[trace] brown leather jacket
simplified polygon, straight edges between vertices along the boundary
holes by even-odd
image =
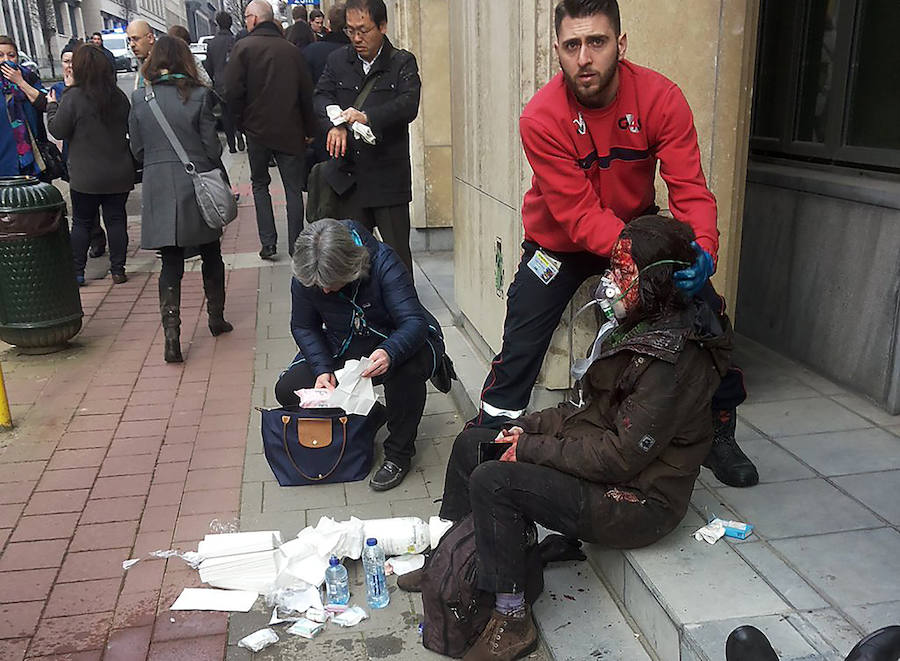
[[[648,325],[637,326],[601,355],[584,376],[584,405],[579,408],[569,403],[524,416],[519,422],[524,431],[517,444],[517,460],[551,467],[598,485],[608,500],[649,504],[657,514],[658,529],[634,538],[633,543],[623,540],[621,546],[638,546],[656,539],[675,527],[685,515],[695,479],[712,443],[711,398],[729,364],[733,334],[727,317],[716,317],[705,305],[699,305]],[[595,511],[600,525],[600,518],[624,510],[616,508],[608,512]]]

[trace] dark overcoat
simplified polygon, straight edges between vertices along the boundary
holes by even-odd
[[[145,88],[133,91],[129,126],[132,152],[138,163],[143,163],[141,248],[156,249],[167,246],[198,246],[221,238],[221,231],[210,228],[202,218],[196,199],[192,181],[145,100]],[[185,103],[174,85],[157,83],[152,86],[158,103],[197,171],[202,172],[218,168],[224,170],[221,160],[221,145],[216,130],[216,121],[212,111],[212,94],[206,87],[193,87]]]
[[[335,104],[344,109],[352,107],[366,81],[373,76],[379,76],[370,93],[358,109],[367,114],[368,124],[376,138],[375,146],[349,136],[346,160],[352,165],[356,180],[356,189],[352,192],[354,204],[361,207],[382,207],[408,204],[412,199],[410,155],[409,150],[409,124],[417,117],[421,88],[421,84],[415,56],[406,50],[395,49],[386,37],[381,51],[373,63],[368,75],[364,75],[361,61],[352,44],[335,50],[329,55],[325,69],[317,84],[314,99],[314,107],[322,122],[330,126],[326,111],[327,106]]]

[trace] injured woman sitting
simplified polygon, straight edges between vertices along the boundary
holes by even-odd
[[[573,374],[581,372],[582,404],[566,403],[518,418],[517,424],[502,431],[468,428],[456,438],[447,469],[441,517],[457,522],[471,513],[474,519],[478,588],[497,594],[492,619],[464,659],[516,659],[534,648],[538,636],[524,593],[528,531],[533,522],[572,538],[616,548],[635,548],[652,544],[674,529],[685,516],[695,480],[712,443],[711,398],[729,363],[733,334],[728,320],[697,298],[686,299],[673,282],[673,272],[694,261],[693,232],[687,224],[659,216],[643,216],[625,226],[613,250],[610,269],[603,277],[595,299],[610,319],[601,330],[587,363],[577,360]],[[479,445],[487,441],[509,443],[499,460],[479,461]],[[415,589],[415,577],[407,574],[400,586]]]

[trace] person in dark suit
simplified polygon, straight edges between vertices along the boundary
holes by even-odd
[[[225,87],[225,71],[229,56],[235,42],[235,37],[231,31],[233,21],[230,14],[223,11],[215,14],[215,20],[219,29],[214,37],[208,42],[206,59],[204,65],[212,81],[214,90],[219,96],[222,103],[221,123],[230,153],[245,150],[245,143],[243,134],[236,130],[234,116],[227,104],[224,100],[226,96]]]
[[[245,16],[250,34],[233,46],[225,72],[226,101],[234,115],[238,126],[246,135],[252,185],[261,250],[259,254],[262,259],[274,259],[277,252],[277,234],[270,192],[269,162],[273,155],[280,173],[286,194],[289,254],[293,254],[293,244],[302,229],[304,210],[302,192],[306,179],[306,147],[314,132],[315,120],[312,110],[312,82],[304,59],[299,49],[291,46],[274,21],[273,9],[267,1],[255,0],[246,7]]]
[[[378,227],[384,241],[393,248],[412,274],[412,259],[409,244],[410,221],[409,206],[412,196],[409,144],[409,125],[418,113],[421,85],[416,59],[412,53],[394,47],[387,37],[387,11],[383,0],[347,0],[345,7],[346,32],[352,43],[332,52],[316,88],[314,106],[321,119],[334,125],[327,133],[326,148],[333,158],[342,158],[355,177],[355,185],[342,201],[344,216],[356,219],[370,230]],[[360,91],[373,77],[377,78],[370,92],[359,108],[353,107]],[[362,132],[371,131],[375,143],[357,137],[353,124],[360,124]],[[339,117],[329,118],[328,108],[337,106]]]

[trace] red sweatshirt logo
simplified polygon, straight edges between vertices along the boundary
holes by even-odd
[[[639,118],[629,113],[618,119],[618,127],[623,130],[627,130],[633,133],[639,133],[641,129],[641,123]]]

